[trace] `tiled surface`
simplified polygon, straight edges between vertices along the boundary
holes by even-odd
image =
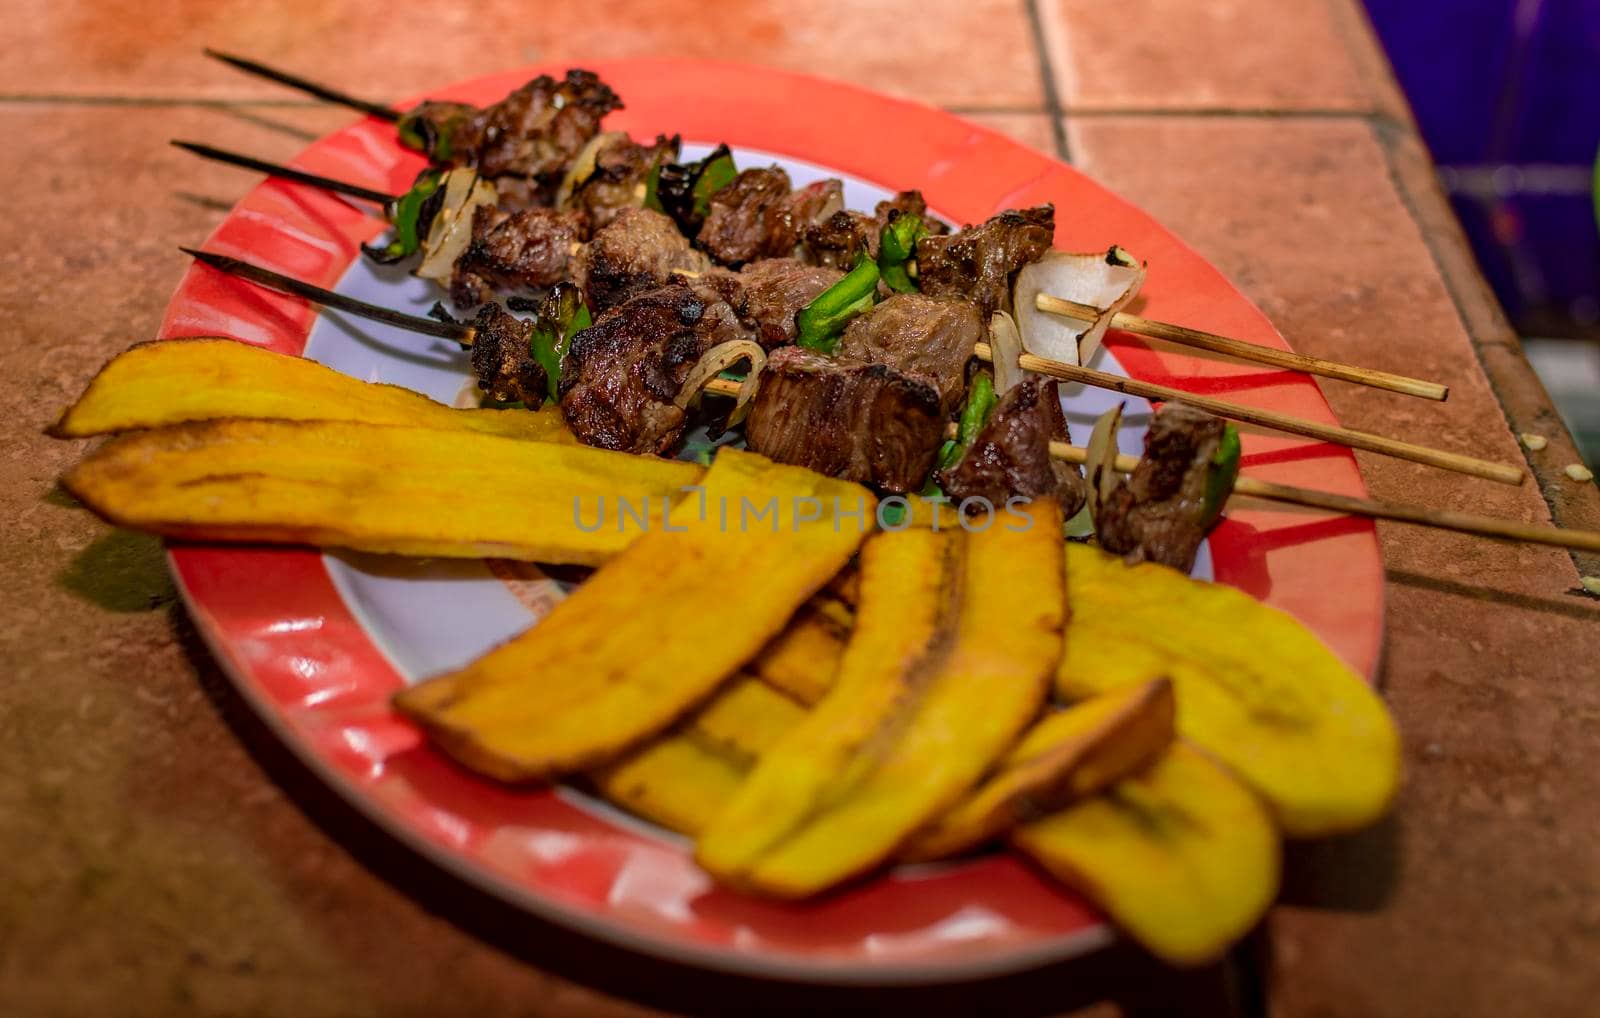
[[[1059,94],[1067,110],[1148,108],[1170,110],[1370,110],[1375,99],[1341,36],[1343,29],[1333,5],[1325,0],[1155,0],[1117,5],[1115,15],[1108,15],[1102,0],[1039,0],[1055,17],[1047,20]]]
[[[533,62],[667,55],[761,63],[817,73],[940,104],[980,108],[1039,107],[1043,95],[1024,0],[923,0],[912,6],[844,0],[742,0],[714,5],[678,0],[655,0],[648,4],[618,0],[531,4],[514,0],[401,6],[379,0],[291,0],[273,4],[233,0],[173,0],[114,9],[96,0],[24,0],[10,4],[0,37],[12,40],[0,73],[0,92],[257,97],[287,97],[283,88],[251,80],[199,55],[201,46],[242,53],[381,101],[447,82]]]
[[[651,53],[732,58],[812,71],[956,107],[1042,151],[1055,150],[1053,112],[1068,109],[1067,146],[1076,162],[1162,219],[1227,271],[1301,349],[1449,381],[1452,401],[1432,408],[1330,382],[1324,389],[1346,423],[1500,458],[1519,458],[1512,430],[1541,431],[1552,446],[1531,459],[1540,483],[1516,490],[1362,456],[1375,495],[1533,519],[1600,527],[1600,495],[1558,475],[1572,450],[1451,223],[1355,3],[1339,0],[1083,3],[1076,0],[718,5],[595,3],[445,5],[404,11],[368,0],[130,5],[28,0],[10,5],[1,35],[0,114],[3,175],[31,197],[12,201],[1,265],[0,407],[15,436],[0,455],[6,581],[0,592],[0,1013],[521,1014],[603,1016],[644,1013],[575,979],[637,996],[670,978],[529,925],[439,879],[335,806],[248,718],[185,623],[156,542],[109,531],[52,489],[75,450],[37,432],[105,357],[151,334],[183,263],[174,246],[200,239],[253,178],[167,149],[167,136],[194,136],[279,157],[349,118],[199,59],[200,44],[240,50],[381,98],[516,63]],[[1396,820],[1359,839],[1295,852],[1261,967],[1274,1016],[1584,1014],[1600,996],[1600,821],[1594,808],[1600,767],[1600,607],[1569,592],[1578,575],[1567,555],[1386,526],[1381,531],[1389,576],[1385,687],[1406,735],[1408,779]],[[1207,1015],[1222,1012],[1175,974],[1145,974],[1132,982]],[[1066,1008],[1073,980],[1036,981],[1025,1010]],[[887,1009],[960,1012],[980,997],[945,995]],[[697,1008],[750,1013],[709,988]],[[1038,51],[1055,71],[1045,89]]]
[[[1388,578],[1384,690],[1402,724],[1408,782],[1389,830],[1306,853],[1298,877],[1311,885],[1311,904],[1280,909],[1272,925],[1282,1014],[1575,1014],[1574,1003],[1600,994],[1600,975],[1578,960],[1600,955],[1600,900],[1591,879],[1600,855],[1600,688],[1591,681],[1600,671],[1600,606],[1570,595],[1578,576],[1567,553],[1553,549],[1499,545],[1442,532],[1386,525],[1380,527]],[[1333,381],[1322,385],[1342,422],[1513,462],[1522,458],[1421,234],[1388,176],[1386,152],[1369,125],[1243,118],[1204,121],[1096,118],[1070,123],[1069,141],[1083,168],[1159,217],[1232,277],[1270,315],[1297,350],[1442,380],[1453,388],[1448,403],[1433,407]],[[1374,497],[1543,522],[1550,512],[1536,485],[1510,488],[1358,453]],[[1389,897],[1375,912],[1347,912],[1350,882],[1392,881]],[[1489,958],[1514,964],[1485,970]]]

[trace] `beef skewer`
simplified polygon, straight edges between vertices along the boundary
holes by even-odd
[[[1157,400],[1183,402],[1227,418],[1514,485],[1522,483],[1522,469],[1378,435],[1243,405],[1023,354],[1018,361],[1022,370]],[[854,392],[846,393],[852,384],[847,378],[836,382],[823,382],[824,374],[838,374],[834,363],[819,356],[807,357],[801,350],[786,351],[770,365],[778,379],[793,378],[803,385],[802,404],[820,413],[823,405],[814,401],[821,398],[829,405],[847,405],[859,398]],[[780,398],[781,393],[758,399],[752,418],[757,447],[786,460],[785,444],[773,445],[767,436],[783,434],[778,429],[769,427],[764,405]],[[882,368],[871,368],[871,378],[863,380],[873,398],[886,391],[881,386]],[[909,412],[927,401],[896,394],[892,398],[900,409]],[[981,360],[993,360],[989,344],[979,342],[971,350]],[[931,417],[949,413],[947,405],[936,412],[930,407],[927,413]],[[896,473],[908,476],[914,465],[907,463]],[[865,357],[861,366],[865,370],[876,357]],[[905,300],[913,295],[899,295],[893,301]],[[869,477],[881,479],[875,467]],[[843,449],[834,456],[851,456]]]
[[[1297,505],[1342,514],[1407,523],[1499,539],[1542,544],[1577,550],[1600,551],[1600,532],[1570,529],[1524,523],[1482,515],[1434,509],[1361,498],[1272,482],[1241,475],[1233,484],[1232,495]],[[1088,461],[1088,449],[1061,442],[1051,442],[1050,455],[1066,463],[1082,465]],[[1119,453],[1115,459],[1115,470],[1132,474],[1142,461],[1139,457]]]
[[[1170,387],[1023,354],[1020,358],[1021,369],[1069,381],[1158,401],[1180,401],[1225,418],[1419,463],[1515,486],[1523,483],[1524,471],[1514,465],[1498,463],[1340,426],[1325,424],[1273,411],[1243,405]],[[978,354],[985,357],[987,347]]]
[[[1483,516],[1395,504],[1296,487],[1240,476],[1233,483],[1232,494],[1327,510],[1331,512],[1411,523],[1483,536],[1545,544],[1581,550],[1600,550],[1600,533],[1535,525]],[[329,291],[226,255],[184,248],[184,252],[210,267],[319,304],[420,333],[450,339],[470,348],[477,342],[482,328],[464,323],[443,322],[386,309]],[[1051,456],[1068,464],[1083,465],[1088,461],[1087,449],[1052,439],[1048,447]],[[719,396],[736,396],[740,383],[715,378],[701,390]],[[1139,458],[1120,454],[1113,460],[1116,471],[1131,472],[1138,468]]]
[[[446,166],[472,166],[505,189],[514,186],[548,199],[567,168],[599,133],[600,122],[608,113],[623,107],[615,93],[592,72],[570,68],[560,81],[545,74],[532,79],[497,102],[479,108],[466,103],[427,100],[406,111],[356,98],[331,88],[248,59],[206,49],[206,54],[243,70],[395,123],[401,144],[424,153],[434,163]]]
[[[1286,351],[1281,351],[1186,327],[1156,321],[1117,311],[1109,322],[1113,328],[1215,352],[1274,367],[1323,376],[1438,401],[1448,398],[1448,387],[1433,382]],[[388,213],[399,198],[273,163],[195,143],[174,141],[175,145],[208,159],[225,162],[384,204]],[[1042,293],[1036,300],[1040,310],[1090,322],[1104,313],[1102,309]],[[1520,483],[1520,478],[1512,481],[1508,473],[1502,473],[1507,483]]]

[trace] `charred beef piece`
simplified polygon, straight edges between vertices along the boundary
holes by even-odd
[[[960,403],[964,395],[966,367],[984,333],[984,325],[973,306],[963,301],[943,300],[920,294],[896,294],[853,320],[845,330],[837,352],[842,360],[889,365],[901,374],[924,381],[939,395],[940,412],[947,417]]]
[[[459,164],[473,164],[486,178],[515,177],[536,181],[550,189],[558,183],[571,161],[596,133],[605,115],[624,106],[611,88],[591,72],[573,68],[560,81],[543,74],[506,96],[503,100],[454,121],[450,137],[451,160]]]
[[[675,161],[679,156],[680,138],[658,135],[653,145],[642,145],[622,135],[606,144],[596,155],[594,169],[589,177],[576,185],[572,198],[572,206],[588,212],[596,229],[603,228],[614,220],[623,210],[642,206],[646,188],[646,180],[652,167],[663,161]]]
[[[471,353],[471,365],[478,378],[478,386],[489,399],[501,402],[519,401],[532,408],[542,406],[548,394],[547,374],[531,354],[530,342],[534,323],[516,318],[497,304],[489,303],[480,308],[472,324],[475,332]]]
[[[917,279],[923,294],[964,299],[977,305],[985,322],[994,311],[1008,306],[1011,277],[1020,269],[1041,257],[1053,245],[1053,206],[1046,205],[1024,210],[1008,210],[977,226],[969,226],[952,235],[925,237],[917,243]]]
[[[925,202],[919,190],[898,192],[893,198],[878,203],[873,216],[850,210],[838,211],[822,222],[807,229],[804,234],[804,241],[808,254],[820,264],[849,269],[861,254],[876,259],[883,227],[901,214],[910,213],[924,217],[924,226],[932,236],[948,233],[948,226],[940,221],[927,216]]]
[[[871,484],[889,492],[901,493],[919,489],[943,440],[945,416],[941,411],[939,393],[926,381],[899,373],[892,366],[835,358],[792,346],[778,349],[769,358],[745,428],[748,447],[779,462],[801,465],[830,476]]]
[[[1205,499],[1211,462],[1225,434],[1224,421],[1180,403],[1168,403],[1154,418],[1146,436],[1144,454],[1136,470],[1129,477],[1119,480],[1107,497],[1101,499],[1094,521],[1098,540],[1106,550],[1123,555],[1131,563],[1151,561],[1189,572],[1209,524]]]
[[[842,183],[837,180],[823,180],[791,192],[788,175],[780,167],[746,169],[711,197],[707,217],[697,236],[697,244],[720,264],[735,267],[760,259],[792,256],[803,240],[806,229],[842,205]]]
[[[853,321],[844,335],[834,358],[795,347],[781,347],[770,356],[745,429],[749,447],[778,461],[803,465],[824,473],[874,485],[888,492],[908,492],[921,487],[944,437],[944,425],[963,395],[965,367],[982,330],[975,310],[968,304],[912,295],[896,295]]]
[[[861,212],[850,210],[840,210],[820,224],[810,227],[805,231],[804,238],[807,251],[819,264],[844,269],[852,267],[861,254],[876,258],[881,228],[875,219]]]
[[[1056,381],[1031,376],[1004,393],[985,424],[956,465],[939,473],[939,485],[955,503],[970,498],[985,498],[992,506],[1002,506],[1012,497],[1034,498],[1056,497],[1065,517],[1069,518],[1080,510],[1087,496],[1083,480],[1078,470],[1050,457],[1049,444],[1052,440],[1067,441],[1067,430]]]
[[[579,441],[603,448],[636,453],[667,454],[680,442],[687,417],[673,402],[693,365],[707,349],[727,341],[749,337],[730,306],[709,289],[679,280],[638,295],[600,315],[593,326],[575,334],[563,364],[559,388],[562,414]]]
[[[543,290],[569,277],[573,251],[589,236],[589,215],[583,211],[565,212],[535,208],[509,212],[499,207],[479,206],[474,213],[472,241],[454,267],[450,285],[451,300],[459,307],[471,307],[488,300],[494,290]]]
[[[742,321],[756,332],[756,337],[763,347],[769,349],[794,343],[797,335],[796,314],[843,275],[838,269],[809,265],[787,257],[761,260],[747,265],[739,272],[713,270],[702,277],[706,284],[713,287],[734,309]]]
[[[674,269],[700,273],[708,268],[705,256],[693,250],[671,219],[664,214],[643,208],[621,210],[607,227],[598,231],[574,261],[573,278],[581,286],[595,310],[603,310],[620,304],[635,295],[671,282],[675,278]]]

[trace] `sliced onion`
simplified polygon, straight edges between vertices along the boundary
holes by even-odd
[[[1121,423],[1123,405],[1119,404],[1098,417],[1086,447],[1085,467],[1088,501],[1092,519],[1098,520],[1102,501],[1110,495],[1120,476],[1114,467],[1118,451],[1117,439]]]
[[[734,407],[727,420],[726,427],[731,428],[742,422],[759,387],[759,378],[767,359],[765,351],[759,344],[751,340],[741,339],[727,342],[711,348],[693,366],[674,402],[682,410],[699,398],[702,389],[721,372],[740,361],[749,360],[750,366],[738,392]]]
[[[1020,365],[1020,357],[1023,351],[1021,336],[1016,323],[1012,316],[1002,311],[997,311],[992,315],[989,330],[995,391],[997,395],[1001,395],[1023,380],[1025,375]]]
[[[1098,348],[1112,316],[1135,298],[1145,278],[1145,268],[1122,248],[1113,246],[1108,252],[1081,253],[1051,252],[1019,271],[1013,293],[1014,309],[1024,349],[1035,356],[1071,364],[1086,364]],[[1105,309],[1095,321],[1087,322],[1038,310],[1035,299],[1042,293]]]
[[[566,210],[576,189],[593,175],[599,153],[612,142],[627,136],[625,131],[609,131],[597,135],[589,140],[576,156],[564,175],[558,187],[554,206],[559,210]],[[642,203],[643,195],[641,191],[640,198]]]
[[[822,226],[834,215],[845,208],[842,190],[838,188],[830,188],[828,195],[818,210],[812,218],[810,225]]]
[[[455,264],[470,242],[475,211],[481,205],[494,206],[499,200],[494,186],[477,175],[476,171],[468,168],[458,168],[448,172],[444,179],[444,199],[423,246],[425,256],[415,273],[419,277],[444,282],[450,278]]]

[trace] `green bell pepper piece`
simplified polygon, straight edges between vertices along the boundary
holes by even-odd
[[[797,344],[807,349],[831,355],[836,350],[840,336],[848,322],[857,315],[873,306],[880,274],[877,264],[863,255],[853,269],[799,311],[796,317],[798,332]]]

